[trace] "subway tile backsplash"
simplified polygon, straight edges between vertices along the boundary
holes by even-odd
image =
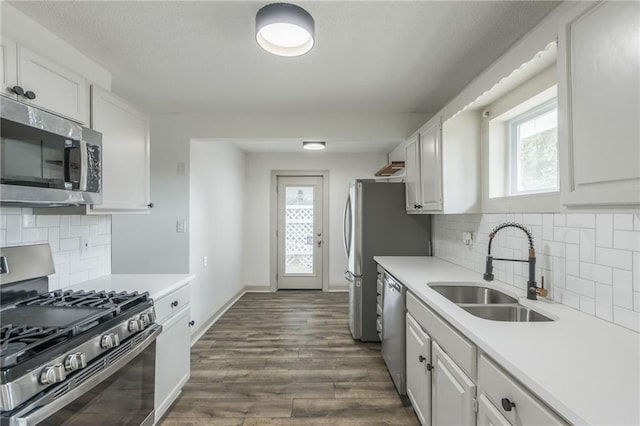
[[[504,222],[518,222],[528,227],[533,233],[537,259],[537,282],[543,274],[551,299],[640,333],[640,214],[469,214],[465,215],[434,215],[433,250],[435,256],[477,271],[479,281],[484,270],[489,232],[497,225]],[[498,233],[492,244],[492,254],[496,257],[526,259],[527,255],[526,235],[516,228],[505,228]],[[527,278],[527,263],[520,263],[495,261],[494,272],[496,279],[525,290]],[[462,243],[462,231],[473,231],[474,242],[470,247]]]
[[[47,215],[34,215],[32,209],[26,208],[13,208],[2,207],[0,211],[0,247],[24,245],[42,243],[49,243],[52,251],[56,273],[49,277],[49,290],[59,289],[111,273],[111,216]],[[88,240],[88,247],[82,250],[80,245]]]

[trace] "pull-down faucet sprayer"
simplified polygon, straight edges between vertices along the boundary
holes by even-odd
[[[496,226],[489,234],[488,251],[486,259],[486,268],[483,277],[485,281],[491,281],[494,279],[492,262],[495,260],[502,261],[527,262],[529,266],[527,288],[527,298],[533,300],[537,300],[538,293],[544,297],[548,292],[543,288],[545,287],[539,288],[535,280],[535,267],[536,261],[533,237],[530,231],[524,226],[520,224],[511,222],[507,222]],[[491,247],[493,239],[497,232],[508,227],[514,227],[523,231],[527,235],[529,250],[528,259],[524,260],[516,259],[494,258],[491,255]]]

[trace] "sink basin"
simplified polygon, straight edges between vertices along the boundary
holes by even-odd
[[[486,305],[462,306],[460,307],[475,316],[488,320],[510,322],[537,322],[554,321],[550,318],[546,317],[546,316],[519,304],[513,305]]]
[[[483,286],[465,285],[448,285],[434,284],[429,286],[444,297],[457,304],[476,304],[487,305],[496,304],[517,303],[517,299],[497,290]]]

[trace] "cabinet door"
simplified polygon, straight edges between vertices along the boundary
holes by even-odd
[[[475,425],[475,412],[473,408],[473,401],[476,395],[476,386],[442,349],[436,342],[432,342],[432,359],[433,363],[432,378],[432,424],[437,425]]]
[[[421,200],[419,199],[420,191],[420,167],[419,162],[420,158],[419,143],[419,134],[417,133],[408,138],[405,148],[405,190],[406,208],[407,212],[419,212]]]
[[[16,95],[9,89],[17,84],[17,60],[16,43],[13,41],[3,36],[0,41],[0,94],[1,94],[16,100]]]
[[[35,99],[30,100],[25,97],[19,97],[20,101],[52,112],[83,124],[88,122],[87,88],[88,84],[85,78],[23,47],[18,47],[18,83],[25,91],[32,91],[36,95]]]
[[[478,403],[477,426],[512,426],[508,421],[488,399],[484,394],[481,394],[478,399]]]
[[[111,93],[92,85],[91,92],[92,116],[92,128],[102,133],[103,137],[103,201],[101,205],[92,206],[92,210],[103,214],[107,212],[148,212],[149,197],[150,189],[149,182],[150,176],[149,163],[150,159],[149,148],[149,120],[144,114],[128,103]]]
[[[415,412],[422,425],[427,425],[431,424],[431,375],[429,369],[431,365],[431,358],[430,347],[431,339],[421,328],[411,315],[407,313],[406,318],[406,368],[407,394],[411,402]]]
[[[563,21],[559,33],[558,45],[559,97],[559,131],[563,177],[561,189],[561,199],[564,206],[577,208],[610,207],[626,206],[634,208],[640,207],[640,128],[637,123],[640,112],[640,54],[639,43],[640,2],[615,2],[601,2],[592,7],[578,5],[567,19]]]
[[[189,307],[186,307],[169,319],[166,323],[162,324],[163,330],[156,342],[155,411],[155,420],[159,420],[180,393],[181,389],[190,377],[190,349],[189,318],[190,312]]]
[[[432,126],[420,132],[420,197],[422,202],[423,210],[428,211],[442,211],[442,154],[441,143],[442,127],[439,119]]]

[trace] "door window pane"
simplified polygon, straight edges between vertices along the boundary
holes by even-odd
[[[314,266],[313,250],[314,246],[313,228],[314,210],[313,212],[314,200],[314,187],[286,186],[285,192],[285,273],[290,274],[313,274]]]

